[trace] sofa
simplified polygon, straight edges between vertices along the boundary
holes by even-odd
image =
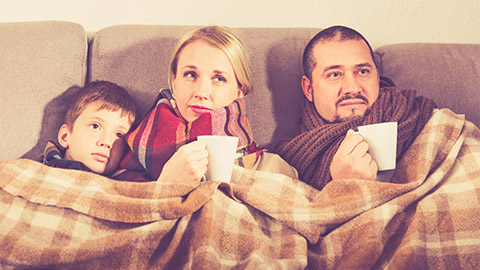
[[[251,170],[234,165],[231,183],[208,181],[198,183],[120,182],[92,173],[48,167],[36,161],[48,140],[55,140],[69,101],[77,88],[92,80],[110,80],[126,88],[138,103],[142,117],[146,114],[160,89],[167,86],[167,65],[178,36],[194,26],[130,25],[115,25],[88,34],[80,24],[61,21],[0,23],[0,109],[2,143],[0,154],[0,266],[6,269],[343,269],[476,269],[480,263],[480,233],[478,226],[480,211],[480,136],[477,106],[480,96],[480,44],[396,44],[375,48],[375,60],[381,75],[388,77],[400,88],[412,88],[436,101],[441,110],[435,113],[398,164],[391,182],[367,181],[360,179],[336,179],[319,191],[288,175],[264,170]],[[245,97],[255,141],[271,149],[278,140],[294,136],[301,113],[303,96],[300,86],[302,50],[308,41],[320,28],[236,28],[247,49],[253,76],[253,92]],[[289,167],[278,156],[265,152],[274,165]]]
[[[66,108],[75,87],[94,80],[110,80],[126,88],[134,96],[143,117],[151,106],[159,90],[167,86],[167,70],[169,61],[177,39],[192,26],[136,25],[117,25],[104,28],[88,34],[80,24],[62,21],[43,21],[35,22],[0,23],[0,45],[1,127],[0,161],[22,157],[37,160],[47,141],[56,139],[56,133],[63,120]],[[304,46],[320,29],[316,28],[236,28],[246,47],[253,76],[253,92],[245,97],[255,141],[271,149],[279,140],[294,136],[300,115],[303,96],[300,85],[302,73],[301,58]],[[399,88],[417,89],[418,93],[434,99],[440,108],[451,108],[455,113],[465,114],[467,119],[479,126],[480,116],[477,112],[480,97],[480,44],[394,44],[375,48],[375,58],[380,74],[393,80]]]

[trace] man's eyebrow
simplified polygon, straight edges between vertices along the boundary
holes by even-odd
[[[338,69],[342,67],[341,65],[330,65],[332,66],[328,66],[323,69],[323,72],[326,72],[333,69]]]
[[[356,67],[368,67],[372,68],[373,67],[372,64],[368,63],[360,63],[362,64],[357,64]]]

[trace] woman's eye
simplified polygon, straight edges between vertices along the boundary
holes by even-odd
[[[184,77],[189,78],[195,78],[197,77],[195,72],[189,71],[184,73]]]
[[[214,79],[216,82],[226,82],[226,79],[222,76],[215,76]]]

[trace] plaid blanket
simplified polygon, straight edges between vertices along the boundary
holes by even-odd
[[[399,163],[391,183],[350,179],[331,181],[321,192],[292,177],[273,171],[288,166],[277,156],[265,153],[260,161],[263,165],[251,170],[235,166],[231,184],[207,181],[193,185],[152,182],[129,182],[113,181],[102,176],[86,172],[53,168],[28,160],[5,161],[0,163],[0,264],[3,268],[120,269],[253,269],[263,268],[300,269],[476,269],[480,263],[480,130],[469,122],[447,110],[441,110],[434,115]]]
[[[179,147],[194,140],[201,135],[211,135],[234,136],[239,138],[238,148],[243,151],[253,144],[253,136],[247,115],[243,98],[235,100],[228,106],[203,114],[193,122],[189,123],[182,118],[176,106],[176,102],[169,89],[162,89],[159,94],[154,106],[136,129],[127,136],[126,140],[131,150],[119,164],[120,170],[114,174],[114,178],[119,180],[140,181],[152,181],[158,178],[165,164]]]

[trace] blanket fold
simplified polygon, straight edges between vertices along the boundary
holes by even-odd
[[[330,182],[320,191],[292,177],[274,171],[279,167],[285,167],[286,163],[275,155],[267,153],[261,156],[260,165],[254,171],[235,165],[231,183],[207,182],[196,185],[168,184],[156,182],[136,183],[113,181],[93,173],[52,168],[29,160],[2,161],[0,166],[0,265],[5,268],[118,269],[255,269],[261,268],[310,269],[475,269],[480,263],[480,196],[480,130],[462,117],[444,109],[434,114],[399,162],[391,184],[357,179],[343,179]]]
[[[46,166],[39,166],[35,161],[19,159],[2,166],[3,172],[7,172],[11,177],[4,190],[13,195],[23,197],[31,202],[49,206],[65,207],[93,217],[115,222],[133,222],[137,223],[150,222],[166,219],[176,219],[192,213],[208,201],[217,188],[220,182],[204,182],[196,184],[141,182],[117,182],[105,177],[92,173],[85,174],[74,170],[56,169]],[[26,172],[30,172],[28,182],[18,181],[24,178]],[[62,188],[57,187],[61,184]]]

